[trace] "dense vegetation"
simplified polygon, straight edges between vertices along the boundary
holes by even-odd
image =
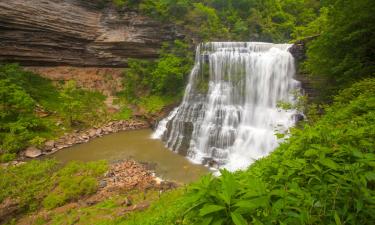
[[[130,60],[129,67],[124,74],[124,90],[117,94],[123,107],[119,117],[128,117],[131,112],[129,104],[136,104],[147,113],[154,113],[181,97],[186,79],[192,64],[192,41],[230,40],[287,42],[294,40],[307,40],[307,60],[300,65],[300,70],[311,75],[325,102],[333,102],[331,106],[308,105],[309,111],[307,120],[291,131],[289,138],[269,156],[254,163],[247,170],[233,173],[223,170],[220,177],[206,176],[196,183],[166,195],[159,200],[147,211],[119,216],[113,221],[107,220],[102,224],[236,224],[374,224],[375,218],[375,91],[374,66],[375,2],[371,0],[209,0],[195,1],[177,0],[97,0],[103,5],[114,2],[119,9],[132,9],[165,22],[173,23],[187,35],[187,39],[164,44],[159,59],[154,61]],[[101,105],[104,98],[100,94],[79,89],[73,81],[55,86],[49,81],[14,65],[0,66],[0,97],[2,101],[0,115],[0,143],[2,161],[11,160],[20,149],[30,144],[36,145],[60,132],[55,122],[61,121],[67,129],[77,126],[89,126],[106,111],[100,107],[93,113],[91,105]],[[54,161],[34,161],[15,167],[0,168],[0,203],[6,199],[16,199],[26,212],[43,207],[50,209],[95,191],[97,186],[97,178],[106,168],[105,163],[87,164],[72,163],[61,170]],[[103,209],[110,210],[121,206],[109,200],[84,210],[85,215],[93,216]],[[53,220],[57,223],[63,220],[58,214]],[[41,119],[40,112],[48,112],[48,116]],[[76,210],[71,217],[81,213]]]
[[[33,161],[17,166],[5,168],[0,168],[0,176],[1,174],[0,185],[1,190],[0,197],[0,202],[5,201],[9,201],[18,205],[18,210],[26,212],[33,211],[43,207],[50,209],[60,206],[68,201],[74,200],[82,196],[94,193],[98,186],[98,178],[102,176],[107,169],[107,163],[103,161],[98,162],[86,163],[71,162],[62,168],[55,160],[44,160],[42,161]]]
[[[193,46],[202,41],[211,41],[224,40],[286,42],[292,39],[302,38],[306,36],[316,35],[320,30],[320,26],[313,23],[316,19],[322,20],[319,16],[321,3],[315,0],[293,1],[284,1],[270,0],[266,1],[254,0],[206,0],[202,1],[170,0],[114,0],[113,2],[121,9],[130,9],[135,10],[164,22],[176,24],[186,36],[184,43],[179,40],[163,45],[158,61],[152,62],[145,60],[130,60],[129,68],[125,73],[124,83],[125,89],[121,94],[124,98],[125,106],[129,103],[138,105],[144,111],[148,113],[158,112],[165,106],[174,102],[180,98],[193,61]]]
[[[151,61],[135,59],[129,60],[129,68],[125,70],[123,82],[124,90],[118,93],[120,99],[125,105],[132,104],[138,105],[145,113],[154,113],[159,111],[165,106],[179,100],[183,94],[183,92],[185,81],[193,63],[192,52],[188,45],[181,41],[177,40],[172,43],[165,43],[160,52],[160,58],[155,61]]]
[[[299,36],[298,29],[313,21],[318,16],[320,5],[320,1],[314,0],[290,0],[286,1],[270,0],[205,0],[199,1],[177,0],[112,0],[117,6],[134,9],[158,19],[176,24],[184,29],[191,35],[201,40],[252,40],[282,42],[288,41],[292,38]]]
[[[323,80],[317,86],[319,89],[327,97],[341,89],[349,86],[354,82],[366,77],[374,76],[375,70],[375,25],[374,27],[375,16],[374,12],[375,6],[375,2],[371,0],[358,0],[354,1],[342,0],[329,0],[330,6],[325,8],[326,13],[322,14],[318,20],[313,23],[310,27],[315,27],[319,22],[321,26],[320,36],[309,44],[307,55],[308,59],[305,65],[307,72]]]
[[[318,78],[317,87],[323,100],[335,101],[332,106],[324,108],[324,114],[320,119],[317,112],[309,112],[313,116],[291,132],[290,138],[268,157],[255,163],[246,171],[234,173],[222,171],[222,176],[218,178],[210,176],[202,178],[199,182],[190,186],[188,192],[175,199],[169,199],[170,208],[163,200],[147,212],[134,215],[134,221],[125,219],[125,224],[315,224],[373,224],[375,208],[375,176],[374,171],[375,125],[375,80],[371,79],[360,81],[349,88],[343,89],[364,78],[374,76],[374,2],[369,0],[352,1],[348,0],[327,0],[320,4],[314,1],[201,1],[197,3],[189,1],[124,1],[116,1],[137,9],[160,19],[172,21],[204,40],[218,40],[225,39],[240,40],[247,39],[266,41],[282,41],[309,37],[312,41],[307,43],[307,59],[299,69]],[[251,16],[245,21],[241,15]],[[316,109],[316,105],[310,105],[309,109]],[[247,13],[241,14],[242,8]],[[255,30],[251,23],[256,23]],[[334,93],[341,93],[334,98]]]
[[[1,100],[0,111],[0,161],[8,161],[14,158],[17,152],[30,145],[39,146],[47,139],[52,138],[62,133],[77,127],[82,127],[95,125],[99,120],[104,118],[105,110],[103,102],[105,98],[101,93],[81,89],[77,87],[76,83],[72,81],[65,84],[55,85],[51,81],[31,72],[26,71],[15,64],[9,64],[7,65],[0,65],[0,96]],[[96,106],[96,110],[92,110],[92,105]]]
[[[260,160],[250,166],[248,170],[234,173],[229,173],[223,169],[221,177],[206,176],[196,183],[188,187],[187,193],[173,199],[165,200],[157,204],[147,212],[135,214],[136,222],[125,220],[124,224],[234,224],[238,225],[249,224],[372,224],[375,220],[374,214],[375,206],[375,175],[374,171],[375,161],[375,78],[354,84],[351,88],[343,90],[335,99],[335,103],[326,109],[326,114],[313,125],[305,125],[303,129],[294,129],[289,139],[273,152],[270,156]]]

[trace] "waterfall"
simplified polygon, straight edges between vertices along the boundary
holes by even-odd
[[[165,118],[159,124],[152,137],[161,139],[165,142],[166,146],[174,151],[186,156],[195,162],[205,164],[209,162],[213,162],[222,168],[226,168],[232,171],[245,168],[254,161],[269,154],[272,150],[276,148],[281,140],[277,139],[275,132],[286,132],[294,123],[295,110],[283,110],[276,107],[279,101],[294,102],[293,90],[298,90],[299,82],[293,79],[295,73],[294,60],[288,49],[291,45],[287,44],[276,44],[256,42],[211,42],[197,46],[195,64],[191,72],[182,103]]]

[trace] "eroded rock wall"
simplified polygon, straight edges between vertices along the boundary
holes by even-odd
[[[17,62],[29,66],[53,66],[58,65],[120,67],[126,66],[128,58],[140,58],[145,59],[156,58],[162,42],[171,40],[178,36],[173,27],[153,20],[149,18],[130,11],[119,13],[113,6],[102,9],[98,8],[92,1],[70,0],[0,0],[0,62]]]

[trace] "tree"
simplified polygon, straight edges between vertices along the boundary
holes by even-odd
[[[13,83],[8,79],[0,79],[0,93],[1,103],[0,110],[1,108],[0,115],[0,119],[10,120],[14,120],[26,114],[32,114],[35,107],[35,101],[31,98],[29,94],[24,91],[21,87]]]
[[[83,103],[80,97],[80,93],[77,87],[77,85],[75,81],[68,81],[64,86],[61,92],[60,98],[61,100],[61,106],[62,112],[68,120],[69,127],[70,126],[72,126],[74,120],[78,119],[78,118],[83,110]]]
[[[104,115],[106,112],[104,102],[105,96],[97,92],[82,89],[77,87],[76,81],[71,80],[71,81],[66,82],[62,89],[60,94],[61,106],[61,112],[68,121],[69,126],[72,126],[79,122],[84,123],[89,125],[93,125],[100,120],[104,120]]]
[[[375,18],[375,1],[371,0],[330,0],[326,2],[331,4],[328,15],[327,21],[327,25],[322,32],[320,36],[309,45],[307,53],[308,59],[306,63],[306,67],[313,75],[322,77],[326,83],[331,83],[332,90],[326,94],[328,96],[340,89],[349,85],[355,81],[365,77],[373,76],[375,73],[375,28],[374,24]],[[325,84],[323,91],[327,89]]]

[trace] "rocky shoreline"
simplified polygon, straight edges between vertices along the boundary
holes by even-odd
[[[106,173],[102,177],[98,179],[98,188],[96,192],[88,196],[83,196],[78,199],[69,202],[59,207],[52,210],[43,209],[43,208],[20,219],[16,224],[34,224],[39,218],[43,218],[47,221],[49,221],[54,213],[64,213],[70,210],[92,206],[104,201],[115,196],[124,196],[118,199],[122,207],[118,207],[116,210],[116,214],[120,216],[130,212],[143,210],[148,208],[150,205],[147,200],[142,200],[137,202],[133,200],[132,195],[136,195],[138,193],[145,193],[149,191],[156,191],[160,194],[166,191],[177,188],[181,185],[172,181],[166,181],[161,179],[155,175],[154,171],[150,170],[147,164],[137,162],[133,160],[123,160],[111,163]],[[0,222],[1,224],[1,219],[15,217],[19,210],[19,200],[9,198],[0,203]]]
[[[49,155],[54,153],[62,149],[70,147],[74,145],[88,142],[95,138],[101,137],[104,135],[115,133],[122,131],[134,130],[141,129],[149,128],[151,126],[146,122],[138,120],[122,120],[120,121],[112,121],[102,126],[89,129],[81,131],[76,131],[72,133],[67,134],[55,140],[49,140],[44,143],[43,147],[39,148],[33,147],[29,147],[21,153],[20,158],[21,160],[27,158],[35,158],[39,157],[43,155]]]

